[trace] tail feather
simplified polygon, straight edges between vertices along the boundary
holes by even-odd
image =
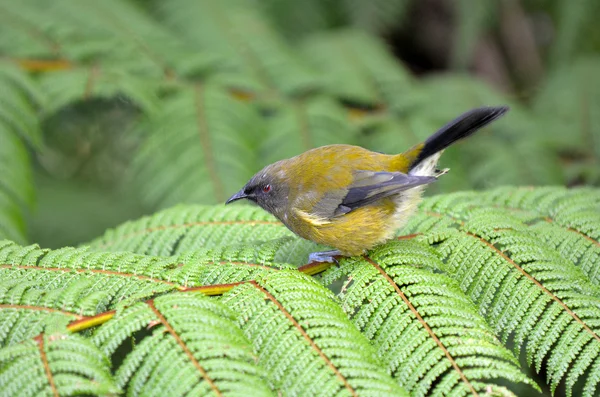
[[[423,147],[416,159],[412,164],[410,168],[412,169],[425,159],[443,150],[458,140],[469,136],[481,128],[502,116],[510,109],[506,106],[498,107],[482,107],[471,110],[461,115],[441,128],[424,142]]]

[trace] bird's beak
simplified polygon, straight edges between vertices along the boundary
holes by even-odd
[[[249,196],[243,192],[245,191],[243,189],[241,190],[230,197],[225,203],[226,204],[228,204],[235,201],[246,198]]]

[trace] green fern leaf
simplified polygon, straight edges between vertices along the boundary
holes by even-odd
[[[251,341],[258,356],[258,362],[268,371],[276,387],[291,396],[324,395],[406,395],[381,367],[369,342],[349,321],[334,299],[331,293],[306,276],[297,272],[284,271],[257,277],[256,281],[237,286],[223,297],[222,301],[237,313],[237,323]]]
[[[595,1],[584,0],[575,4],[565,1],[556,2],[557,29],[555,41],[551,49],[551,60],[554,65],[558,65],[565,64],[577,56],[578,47],[582,41],[581,37],[589,26],[595,22],[593,17],[598,11],[598,5]]]
[[[344,261],[340,267],[328,271],[322,278],[326,286],[339,279],[346,279],[340,294],[342,306],[353,322],[372,342],[389,371],[412,395],[470,395],[500,389],[496,379],[502,379],[529,384],[537,388],[535,384],[519,371],[518,361],[496,338],[484,319],[477,312],[477,308],[461,290],[457,282],[444,275],[435,273],[444,267],[433,250],[425,245],[410,241],[402,241],[374,250],[363,260],[359,259]]]
[[[386,105],[394,110],[403,111],[410,102],[407,94],[410,90],[410,79],[408,74],[389,53],[381,41],[372,36],[359,31],[348,30],[330,34],[319,34],[309,38],[303,46],[303,50],[307,57],[324,76],[327,90],[334,95],[352,103],[377,107]]]
[[[94,67],[82,67],[64,71],[59,71],[43,75],[40,81],[41,88],[47,95],[49,104],[45,110],[49,115],[56,112],[73,103],[86,101],[92,98],[110,99],[117,98],[126,101],[131,101],[144,112],[152,113],[160,107],[156,94],[158,85],[155,81],[142,77],[138,77],[130,73],[117,69]]]
[[[137,155],[134,165],[135,180],[140,186],[141,196],[150,207],[163,207],[182,202],[209,203],[222,202],[241,187],[253,175],[255,160],[252,141],[263,128],[261,120],[256,112],[250,106],[234,100],[229,94],[219,87],[208,85],[181,89],[162,104],[162,111],[148,120],[149,136]]]
[[[527,218],[523,219],[531,225],[536,234],[552,247],[560,252],[562,256],[578,266],[594,284],[598,285],[598,264],[600,260],[600,232],[598,211],[600,210],[600,195],[596,189],[580,188],[571,190],[549,187],[551,188],[525,189],[503,188],[491,190],[477,199],[479,203],[489,202],[509,209],[511,214]]]
[[[375,0],[367,2],[356,0],[344,0],[342,4],[343,9],[347,15],[352,25],[373,32],[382,32],[387,28],[395,26],[404,19],[410,4],[409,0]]]
[[[600,57],[588,57],[579,59],[554,71],[536,98],[535,109],[538,114],[545,117],[552,116],[553,125],[546,132],[546,140],[551,142],[561,156],[565,158],[564,166],[569,174],[570,179],[597,183],[600,179],[599,165],[600,161],[600,117],[597,110],[600,105],[600,84],[594,77],[600,65]],[[579,4],[573,8],[584,8]]]
[[[261,165],[266,165],[282,159],[291,157],[313,148],[330,144],[346,143],[351,144],[356,144],[357,131],[349,123],[346,110],[334,101],[326,97],[317,97],[309,100],[298,100],[278,109],[275,116],[268,121],[268,135],[261,147]]]
[[[131,396],[148,395],[158,390],[171,396],[196,395],[246,395],[251,390],[253,396],[272,395],[267,383],[265,370],[256,365],[251,346],[241,331],[235,326],[233,313],[217,301],[195,294],[171,294],[119,310],[116,317],[96,331],[92,339],[108,357],[112,355],[125,339],[144,328],[152,329],[152,334],[140,340],[116,372],[117,385]]]
[[[22,4],[4,0],[0,4],[4,20],[0,42],[0,48],[15,57],[28,58],[35,60],[57,59],[63,62],[56,65],[58,69],[87,68],[101,76],[100,68],[107,67],[117,70],[131,72],[128,78],[140,75],[161,79],[178,74],[193,74],[204,73],[214,60],[215,56],[195,51],[195,55],[190,56],[191,48],[128,2],[110,0],[100,3],[91,1],[63,0],[49,4],[41,0],[31,0]],[[127,86],[127,78],[120,82]],[[85,84],[79,88],[84,92]]]
[[[67,396],[85,394],[94,396],[113,394],[119,392],[111,375],[108,363],[108,358],[88,340],[78,335],[54,333],[50,335],[46,334],[19,344],[14,345],[0,350],[0,384],[2,388],[1,394],[5,396]]]
[[[195,273],[214,272],[207,267],[198,267],[196,262],[209,260],[214,262],[237,261],[280,267],[287,263],[298,266],[306,263],[308,253],[318,251],[321,247],[309,241],[297,238],[278,220],[258,207],[249,205],[213,206],[180,205],[134,221],[128,222],[114,229],[108,230],[102,237],[85,244],[95,251],[108,251],[112,252],[129,251],[144,255],[175,256],[180,262],[188,264],[179,269],[185,276],[195,268]],[[204,275],[193,276],[205,283],[216,283],[217,279]],[[251,267],[231,266],[231,271],[251,271]],[[231,275],[233,278],[220,279],[225,283],[237,278],[241,281],[249,278]],[[170,276],[174,277],[175,271]],[[220,272],[214,274],[225,274]]]
[[[26,239],[25,216],[34,201],[33,181],[30,162],[30,155],[25,144],[26,141],[36,148],[40,146],[41,140],[37,110],[39,95],[32,83],[27,77],[12,66],[4,63],[0,63],[0,89],[3,93],[0,101],[0,239],[5,238],[24,243]]]
[[[590,357],[590,351],[598,350],[587,346],[599,344],[600,312],[597,308],[600,301],[599,287],[591,283],[582,270],[550,246],[545,246],[542,239],[535,232],[537,228],[531,228],[509,210],[478,205],[477,201],[485,203],[486,194],[463,193],[426,200],[421,208],[426,215],[415,217],[407,228],[409,232],[421,231],[425,233],[422,238],[436,244],[445,263],[444,270],[459,283],[461,287],[479,307],[479,311],[505,342],[514,332],[515,350],[519,351],[524,347],[529,361],[539,372],[543,364],[547,362],[547,378],[553,389],[566,377],[568,384],[573,385],[587,371],[585,390],[594,390],[597,386],[597,368],[600,357]],[[503,199],[505,205],[521,208],[527,203],[540,211],[552,212],[552,208],[561,208],[560,213],[577,224],[579,210],[590,204],[589,197],[595,197],[591,202],[595,206],[598,201],[598,191],[586,189],[582,192],[546,188],[542,189],[504,189],[490,192],[487,198]],[[427,223],[427,228],[420,229],[424,218],[432,216],[449,219],[447,223]],[[579,364],[574,372],[572,365],[585,350],[587,356],[582,359],[587,365],[584,370]],[[590,226],[592,220],[582,223]]]
[[[256,7],[244,2],[207,0],[202,2],[190,2],[183,0],[159,2],[157,16],[176,32],[201,49],[218,54],[222,57],[221,72],[214,78],[230,86],[251,91],[257,88],[267,92],[275,90],[291,95],[302,94],[319,88],[319,79],[296,56],[292,50],[269,25],[264,17],[257,12]]]

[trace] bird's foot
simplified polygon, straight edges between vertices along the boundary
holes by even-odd
[[[330,250],[328,251],[314,252],[309,254],[309,263],[316,262],[323,262],[338,263],[336,257],[343,254],[338,250]]]

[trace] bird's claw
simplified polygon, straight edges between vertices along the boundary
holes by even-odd
[[[314,252],[309,254],[309,263],[316,262],[325,262],[334,263],[338,264],[338,261],[336,257],[341,255],[341,252],[337,250],[331,250],[329,251]]]

